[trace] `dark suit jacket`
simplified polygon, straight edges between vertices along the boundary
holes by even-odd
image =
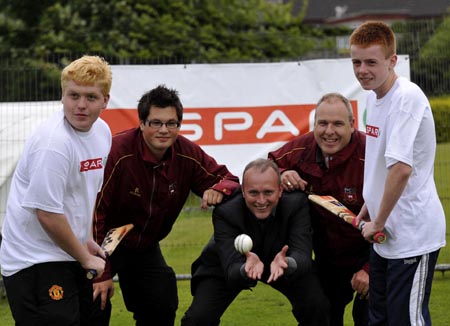
[[[198,281],[205,277],[223,277],[229,286],[235,288],[247,288],[257,283],[244,277],[240,274],[240,269],[247,259],[234,248],[234,239],[240,234],[245,233],[253,239],[253,247],[251,251],[256,254],[264,264],[264,272],[261,280],[265,282],[270,275],[270,265],[277,253],[279,253],[284,245],[290,246],[286,256],[294,258],[298,268],[290,275],[283,278],[288,281],[297,278],[310,271],[312,266],[312,235],[307,196],[301,192],[283,193],[273,215],[265,220],[258,220],[249,210],[246,206],[242,193],[239,189],[230,200],[214,208],[213,213],[214,235],[203,250],[200,256],[192,265],[192,277],[191,287],[193,291]]]

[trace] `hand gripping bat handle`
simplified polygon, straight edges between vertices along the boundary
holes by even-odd
[[[96,270],[95,269],[91,269],[86,272],[86,278],[90,280],[94,279],[97,275],[98,274]],[[98,253],[96,256],[103,259]]]
[[[92,270],[88,270],[86,274],[86,278],[90,280],[94,279],[97,275],[97,271],[94,269],[90,269]]]
[[[386,241],[386,237],[385,233],[380,231],[380,232],[375,233],[372,237],[372,239],[375,243],[379,243],[380,244],[385,242]],[[366,223],[365,221],[361,221],[359,224],[359,225],[354,224],[355,227],[362,231],[363,228]],[[354,219],[353,222],[356,223],[356,219]]]

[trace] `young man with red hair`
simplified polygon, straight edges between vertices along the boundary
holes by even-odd
[[[433,176],[434,162],[436,147],[435,127],[431,107],[425,95],[418,86],[405,78],[398,76],[394,70],[397,60],[395,35],[391,28],[383,22],[369,21],[357,28],[350,37],[350,51],[355,75],[363,88],[372,91],[367,97],[366,147],[363,195],[366,203],[356,218],[368,221],[361,232],[368,242],[376,232],[384,230],[387,235],[387,241],[382,244],[374,243],[370,261],[370,296],[369,319],[370,325],[432,325],[428,307],[434,270],[440,248],[445,246],[445,218],[443,209],[438,196]]]

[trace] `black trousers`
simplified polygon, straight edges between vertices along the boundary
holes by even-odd
[[[159,245],[157,245],[152,248],[144,252],[140,252],[119,248],[115,251],[109,259],[111,263],[113,275],[118,274],[119,278],[119,284],[122,291],[124,302],[128,311],[132,312],[137,326],[144,325],[173,326],[175,321],[176,311],[178,307],[178,299],[176,277],[172,268],[168,266],[161,252]],[[109,325],[111,310],[111,304],[109,300],[104,311],[100,310],[100,300],[96,300],[94,312],[91,320],[91,324],[97,326],[104,326]]]
[[[292,311],[294,316],[300,325],[311,326],[325,326],[329,325],[329,304],[325,296],[322,291],[319,281],[315,274],[308,274],[303,277],[290,282],[284,278],[268,285],[285,295],[292,305]],[[181,326],[214,326],[219,325],[221,317],[225,311],[242,289],[232,288],[228,286],[224,278],[212,277],[208,277],[201,280],[196,287],[192,304],[185,313],[181,322]]]
[[[353,316],[354,326],[367,326],[369,317],[369,301],[365,298],[362,299],[353,289],[351,285],[351,280],[355,271],[339,269],[333,266],[326,266],[320,265],[318,269],[319,271],[319,277],[326,295],[330,303],[331,319],[330,326],[344,326],[344,316],[346,306],[353,301],[352,318]]]
[[[92,282],[86,279],[86,272],[78,262],[51,262],[34,265],[8,277],[3,277],[5,287],[12,315],[17,326],[37,326],[68,325],[68,326],[89,325],[88,320],[92,306]]]

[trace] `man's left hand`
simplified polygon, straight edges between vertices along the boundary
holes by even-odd
[[[286,255],[288,248],[286,244],[282,249],[275,257],[270,266],[271,272],[271,274],[267,282],[268,283],[275,281],[284,274],[284,271],[288,266]]]

